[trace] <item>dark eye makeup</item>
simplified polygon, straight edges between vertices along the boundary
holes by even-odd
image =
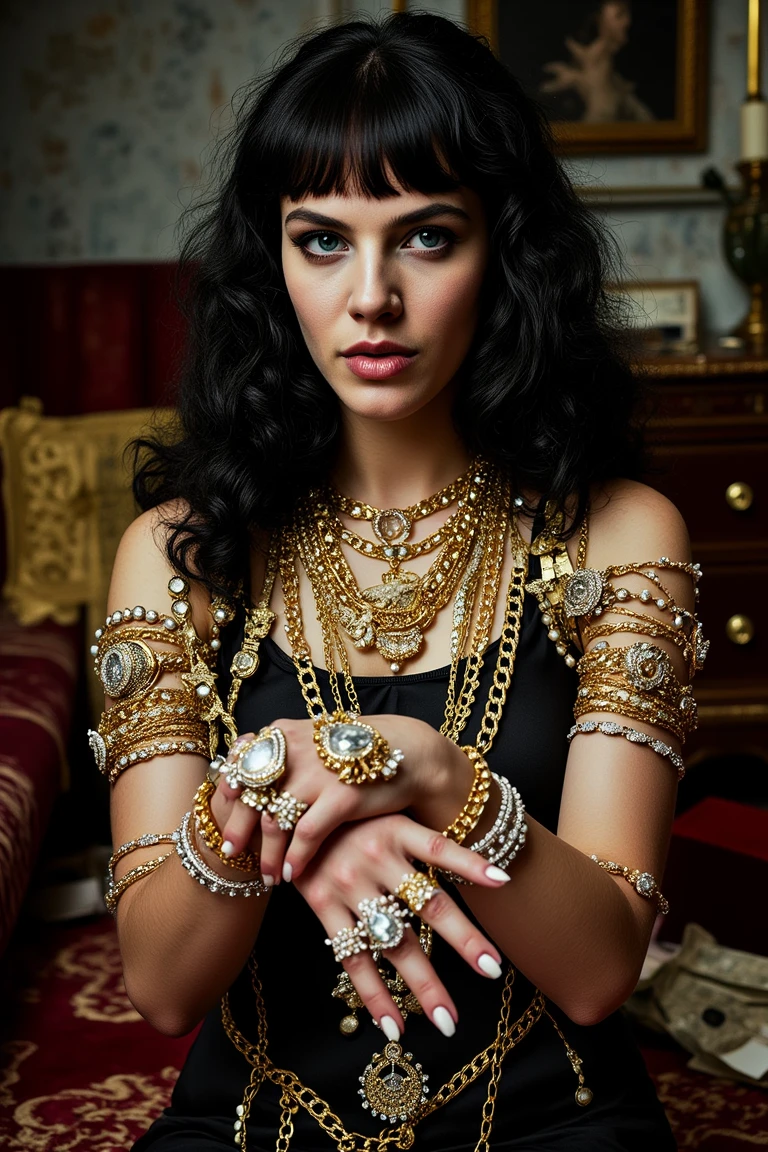
[[[339,255],[344,249],[333,245],[343,245],[344,241],[337,233],[327,230],[314,230],[290,238],[293,245],[299,249],[308,261],[316,263],[325,262],[330,257]],[[441,257],[450,252],[458,241],[458,237],[451,229],[440,226],[420,227],[409,236],[408,243],[418,239],[424,246],[410,249],[429,256]],[[317,241],[319,252],[309,250],[308,246],[312,241]]]

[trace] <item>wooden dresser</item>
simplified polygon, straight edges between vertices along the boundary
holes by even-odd
[[[768,359],[721,351],[656,358],[643,363],[648,374],[653,415],[647,426],[650,465],[646,480],[677,504],[689,527],[694,559],[702,563],[701,614],[711,646],[705,668],[695,681],[700,717],[700,728],[687,745],[687,762],[692,765],[716,754],[758,754],[768,761]]]

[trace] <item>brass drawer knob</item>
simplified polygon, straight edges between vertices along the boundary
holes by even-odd
[[[726,633],[729,640],[735,644],[740,645],[745,645],[751,642],[755,633],[755,628],[753,622],[747,615],[737,614],[730,617],[726,624]]]
[[[725,495],[726,501],[730,508],[738,512],[743,512],[748,510],[752,506],[754,499],[754,492],[750,485],[745,482],[734,482],[727,487]]]

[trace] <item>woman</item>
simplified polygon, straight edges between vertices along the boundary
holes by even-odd
[[[658,891],[673,814],[680,745],[693,707],[686,681],[701,652],[685,526],[664,497],[623,475],[634,468],[631,377],[605,335],[599,236],[552,156],[540,116],[484,44],[438,16],[404,15],[345,24],[311,36],[245,100],[222,188],[189,244],[191,348],[180,400],[181,434],[173,445],[154,443],[136,484],[146,510],[124,535],[115,565],[108,620],[93,651],[111,704],[92,740],[100,765],[113,781],[113,888],[128,995],[160,1032],[183,1035],[204,1019],[168,1109],[135,1148],[365,1149],[661,1149],[675,1146],[640,1059],[616,1010],[634,987],[662,897]]]

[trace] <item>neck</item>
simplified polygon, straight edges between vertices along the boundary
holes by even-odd
[[[348,412],[344,412],[342,442],[331,478],[333,485],[343,494],[378,508],[405,508],[426,498],[454,480],[468,468],[471,457],[453,425],[450,412],[431,404],[405,420],[388,422],[369,420]]]

